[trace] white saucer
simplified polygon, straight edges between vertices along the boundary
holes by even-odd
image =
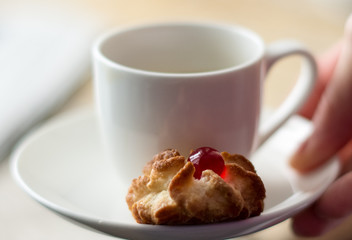
[[[23,189],[38,202],[50,209],[66,217],[91,228],[118,237],[132,239],[217,239],[235,237],[258,231],[278,223],[290,217],[310,204],[317,199],[338,174],[339,168],[338,162],[333,160],[313,173],[307,176],[300,176],[290,169],[287,163],[288,158],[311,128],[310,123],[298,117],[294,117],[287,123],[260,149],[252,156],[252,160],[267,189],[267,197],[265,201],[265,211],[259,216],[245,220],[206,225],[184,226],[158,226],[137,224],[132,217],[125,202],[125,191],[119,190],[118,185],[118,177],[104,160],[98,130],[96,117],[91,111],[67,116],[45,125],[25,139],[14,154],[12,160],[13,175]]]

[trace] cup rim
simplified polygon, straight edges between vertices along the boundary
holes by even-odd
[[[202,22],[196,21],[173,21],[171,22],[161,22],[141,24],[114,28],[104,33],[95,40],[92,50],[93,59],[98,60],[110,67],[131,73],[145,75],[145,76],[166,77],[172,77],[176,78],[210,76],[218,75],[240,70],[248,67],[259,61],[264,56],[265,48],[264,40],[255,32],[245,27],[239,25],[209,22],[203,21]],[[140,69],[124,65],[110,59],[102,53],[101,49],[104,43],[110,38],[119,34],[140,29],[158,27],[162,27],[164,26],[186,26],[218,28],[224,29],[228,31],[232,29],[246,35],[255,41],[260,47],[260,49],[254,57],[243,63],[230,67],[215,70],[198,72],[186,73],[159,72]]]

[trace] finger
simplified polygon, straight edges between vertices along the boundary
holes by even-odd
[[[340,160],[342,168],[342,170],[340,174],[343,175],[349,172],[352,172],[352,140],[350,140],[348,144],[344,146],[344,148],[339,152],[338,156]]]
[[[342,46],[341,42],[339,42],[317,59],[317,67],[318,71],[317,76],[317,81],[315,86],[312,92],[303,107],[299,110],[298,114],[308,119],[312,118],[314,114],[318,104],[329,80],[331,79],[336,66],[338,58],[340,54]]]
[[[319,166],[328,160],[352,138],[352,109],[351,105],[352,101],[352,15],[351,15],[346,25],[345,35],[343,40],[341,53],[331,80],[323,96],[316,113],[313,118],[314,130],[310,137],[302,144],[291,160],[291,165],[301,172],[307,172],[312,170]]]
[[[315,237],[323,235],[327,232],[332,229],[336,226],[341,223],[342,220],[328,221],[319,217],[315,215],[314,207],[310,207],[297,215],[292,219],[292,226],[291,226],[295,234],[299,236],[306,237]]]
[[[343,221],[346,217],[352,213],[352,191],[350,191],[352,184],[352,173],[348,173],[333,183],[323,195],[313,206],[302,212],[293,218],[292,226],[294,231],[297,235],[310,237],[322,235],[336,226]]]
[[[345,218],[347,216],[352,213],[352,172],[351,172],[344,175],[332,184],[319,200],[315,207],[316,212],[323,218],[329,220]]]

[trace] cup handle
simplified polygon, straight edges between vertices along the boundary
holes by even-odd
[[[273,43],[267,47],[266,56],[265,75],[273,65],[279,60],[284,57],[297,54],[303,56],[303,61],[300,75],[294,87],[288,96],[275,112],[264,123],[260,125],[258,137],[257,147],[261,146],[265,141],[289,119],[292,115],[296,113],[306,100],[314,87],[317,71],[316,61],[310,52],[301,44],[295,41],[286,40],[288,41],[281,41]]]

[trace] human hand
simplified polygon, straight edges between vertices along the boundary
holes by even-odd
[[[340,223],[346,217],[352,213],[352,104],[352,16],[351,14],[345,25],[345,32],[343,40],[334,47],[325,55],[318,59],[318,84],[307,103],[302,109],[300,113],[307,118],[312,118],[314,129],[312,133],[304,143],[299,148],[292,158],[290,163],[295,169],[303,174],[313,170],[320,166],[330,159],[336,154],[339,158],[342,170],[339,177],[315,203],[308,209],[302,212],[293,218],[293,229],[298,235],[307,236],[316,236],[321,235]]]

